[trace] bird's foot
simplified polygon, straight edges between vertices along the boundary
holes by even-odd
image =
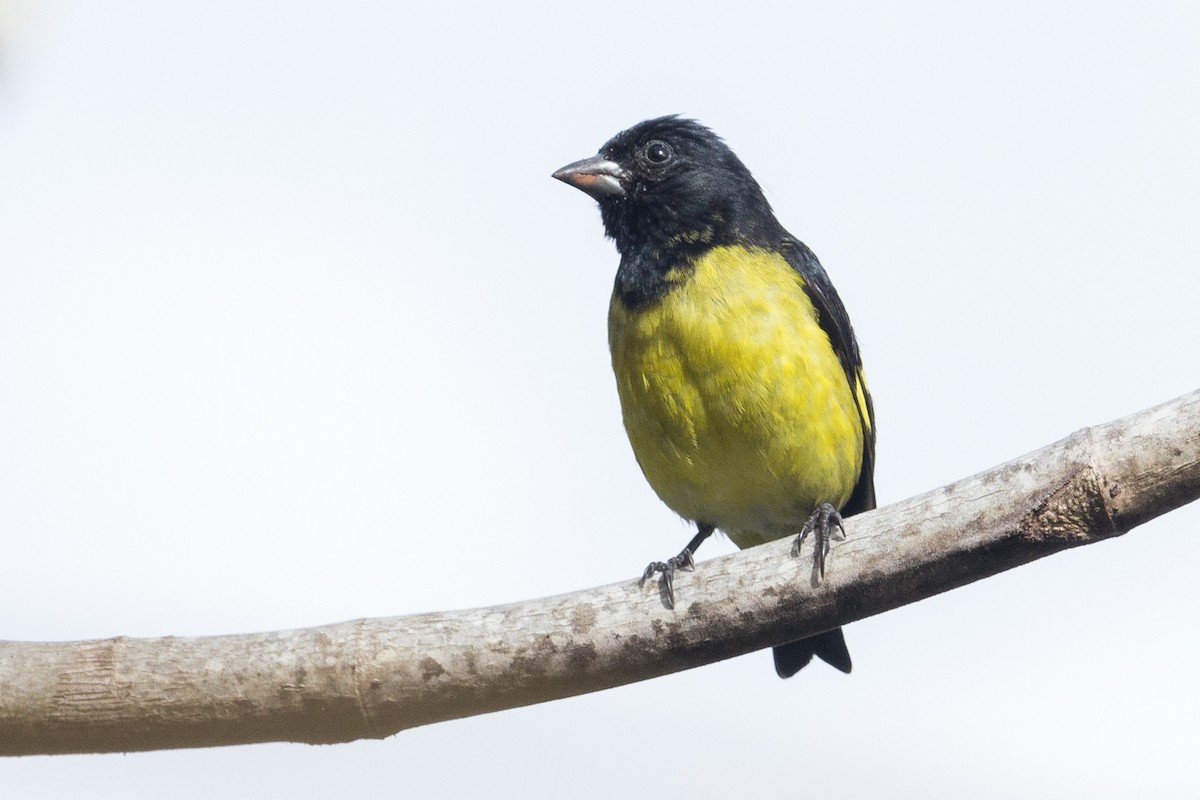
[[[794,553],[798,555],[801,547],[809,533],[814,534],[814,563],[820,579],[824,579],[826,559],[835,530],[840,531],[840,537],[843,541],[846,537],[842,518],[837,509],[830,504],[824,503],[815,510],[803,526],[794,547]]]
[[[658,561],[652,562],[645,568],[639,584],[641,586],[656,573],[661,573],[666,590],[668,608],[674,609],[675,601],[673,583],[675,572],[680,570],[693,571],[695,564],[691,549],[686,547],[678,555],[669,559],[665,562]]]

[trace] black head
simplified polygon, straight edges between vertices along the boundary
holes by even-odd
[[[553,176],[584,191],[599,202],[605,229],[624,257],[649,249],[657,253],[687,251],[716,245],[737,243],[766,245],[783,234],[757,182],[735,154],[716,134],[696,121],[668,116],[641,122],[610,139],[594,157],[575,162],[557,171]]]

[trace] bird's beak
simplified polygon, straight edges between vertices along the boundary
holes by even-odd
[[[626,193],[621,181],[627,174],[617,163],[598,155],[568,164],[555,172],[552,176],[582,191],[597,200],[624,196]]]

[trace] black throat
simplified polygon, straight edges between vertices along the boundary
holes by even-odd
[[[682,220],[670,220],[676,224],[658,224],[648,228],[633,229],[627,227],[628,219],[605,218],[606,228],[614,240],[621,257],[615,280],[614,293],[629,310],[644,308],[656,302],[689,279],[697,260],[714,247],[737,245],[775,250],[785,234],[770,214],[754,217],[751,225],[728,209],[682,224]],[[644,221],[644,216],[635,219]]]
[[[621,257],[615,280],[614,293],[629,310],[637,310],[650,306],[665,296],[675,287],[687,281],[690,277],[697,259],[716,244],[711,241],[703,242],[643,243],[621,251]]]

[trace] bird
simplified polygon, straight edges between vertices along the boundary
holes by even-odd
[[[608,312],[609,344],[625,430],[644,476],[660,500],[696,527],[696,534],[678,556],[647,566],[642,581],[662,572],[669,606],[673,607],[675,570],[693,568],[695,549],[717,529],[741,549],[796,535],[796,549],[813,534],[815,572],[823,579],[831,538],[845,535],[843,518],[874,508],[875,419],[857,341],[841,299],[815,253],[779,223],[758,182],[725,141],[700,122],[672,114],[643,121],[615,135],[593,156],[566,165],[552,175],[597,200],[605,233],[614,242],[620,258]],[[848,674],[853,666],[841,628],[773,648],[777,675],[789,678],[817,657]]]

